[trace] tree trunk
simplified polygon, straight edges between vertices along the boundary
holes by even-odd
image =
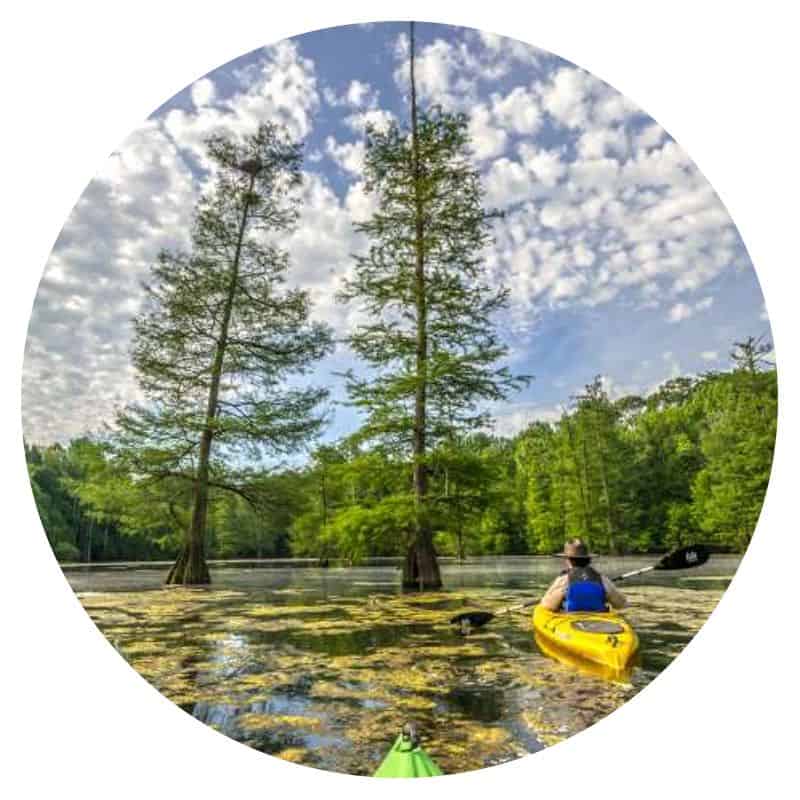
[[[323,527],[326,526],[328,522],[328,500],[327,495],[326,472],[325,466],[323,466],[321,473],[321,498],[322,520]]]
[[[422,590],[441,587],[442,583],[438,562],[430,535],[423,537],[419,531],[416,538],[409,547],[403,566],[403,587],[407,589],[417,589]]]
[[[457,543],[458,559],[462,564],[465,560],[466,555],[465,551],[464,540],[463,523],[460,515],[458,516],[457,533]]]
[[[598,430],[595,428],[595,443],[598,453],[599,468],[605,501],[606,507],[606,514],[607,544],[610,552],[616,554],[617,551],[614,530],[614,525],[612,519],[612,506],[606,469],[606,464]]]
[[[198,546],[192,546],[192,542],[187,538],[175,563],[170,570],[165,583],[170,584],[195,585],[210,584],[210,577],[201,540]]]
[[[416,375],[417,381],[415,397],[413,442],[413,482],[415,506],[415,536],[408,553],[403,570],[403,586],[421,589],[441,587],[441,579],[427,512],[428,477],[426,462],[426,428],[427,376],[428,345],[427,336],[427,307],[424,241],[424,215],[419,152],[416,92],[414,69],[414,22],[410,26],[410,61],[412,156],[415,199],[416,309]]]
[[[90,564],[92,561],[92,538],[94,521],[93,517],[90,517],[87,538],[86,564]]]
[[[590,488],[588,470],[588,459],[589,459],[586,439],[585,422],[584,429],[580,435],[581,440],[582,462],[582,489],[581,493],[584,506],[584,536],[591,537],[594,524],[592,498]]]
[[[230,271],[230,280],[211,375],[205,425],[201,435],[197,470],[194,483],[192,516],[185,538],[183,548],[166,579],[167,584],[197,585],[211,583],[205,556],[205,545],[208,504],[208,487],[210,456],[218,405],[219,390],[234,300],[236,293],[241,252],[255,180],[256,172],[250,174],[250,182],[243,207],[234,256]]]

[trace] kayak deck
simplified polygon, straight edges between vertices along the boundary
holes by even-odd
[[[625,678],[634,666],[639,647],[638,636],[628,622],[620,615],[614,612],[553,612],[538,604],[533,612],[533,622],[537,644],[546,655],[609,680]]]
[[[385,778],[409,778],[439,776],[443,774],[438,766],[419,745],[414,739],[408,737],[401,733],[372,777]]]

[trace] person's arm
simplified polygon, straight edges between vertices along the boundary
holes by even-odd
[[[613,583],[611,580],[603,576],[602,579],[608,602],[614,608],[620,609],[627,606],[627,601],[625,597]]]
[[[566,595],[567,577],[563,575],[556,578],[540,601],[540,605],[554,612],[559,611]]]

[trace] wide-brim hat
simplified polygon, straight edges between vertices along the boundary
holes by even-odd
[[[556,555],[568,558],[592,558],[593,556],[585,542],[577,537],[565,543],[563,551],[557,554]]]

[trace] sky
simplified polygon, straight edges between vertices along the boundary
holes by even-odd
[[[669,377],[727,368],[732,342],[750,335],[769,337],[769,324],[756,274],[736,229],[717,195],[684,151],[654,120],[601,80],[558,57],[518,41],[463,28],[419,23],[416,27],[418,93],[422,104],[468,113],[473,159],[485,191],[485,205],[506,212],[494,225],[494,242],[484,253],[488,280],[511,289],[510,306],[496,320],[513,372],[535,376],[528,387],[492,409],[495,433],[509,436],[537,419],[554,420],[582,387],[600,374],[611,397],[650,392]],[[304,145],[303,209],[297,229],[283,241],[291,256],[290,282],[309,290],[315,318],[327,321],[343,339],[359,320],[359,308],[336,303],[334,297],[366,243],[352,223],[367,218],[376,204],[362,182],[365,125],[407,120],[408,74],[407,23],[376,23],[316,31],[254,51],[207,74],[166,102],[119,146],[86,189],[67,220],[46,265],[30,321],[23,373],[23,426],[27,442],[64,442],[113,422],[116,408],[141,399],[129,356],[132,322],[142,299],[141,283],[161,248],[187,248],[194,204],[208,181],[203,142],[211,133],[244,136],[266,119],[282,122]],[[340,371],[365,369],[342,343],[308,379],[331,390],[333,418],[323,438],[334,440],[358,427],[357,414],[345,405]]]

